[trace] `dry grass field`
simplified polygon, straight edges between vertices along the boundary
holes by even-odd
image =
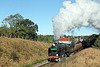
[[[68,58],[63,58],[63,61],[60,62],[53,66],[51,67],[100,67],[100,49],[90,48],[86,48],[88,49],[85,49]]]
[[[24,39],[12,38],[0,37],[0,67],[17,67],[33,63],[34,62],[41,60],[46,59],[48,54],[47,53],[49,52],[47,51],[48,49],[52,44],[48,43],[40,42],[25,40]],[[63,58],[63,61],[60,62],[52,66],[53,67],[100,67],[100,49],[90,48],[86,48],[88,49],[85,49],[81,51],[80,51],[72,56],[68,58]]]
[[[52,45],[49,43],[39,42],[26,40],[17,38],[12,38],[0,37],[0,67],[17,67],[33,63],[34,62],[41,60],[46,59],[48,54],[48,50],[47,52],[48,48]]]

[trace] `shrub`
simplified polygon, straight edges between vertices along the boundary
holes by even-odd
[[[2,50],[0,46],[0,57],[2,56],[3,48]]]
[[[16,52],[12,52],[11,55],[11,59],[13,59],[13,61],[18,61],[19,59],[18,54],[17,56]]]

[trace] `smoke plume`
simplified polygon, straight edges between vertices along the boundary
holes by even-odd
[[[52,22],[53,20],[53,27],[54,39],[56,40],[61,36],[63,35],[68,31],[74,28],[83,26],[87,26],[91,24],[93,26],[98,29],[100,29],[100,4],[98,2],[100,2],[100,1],[96,2],[98,1],[92,0],[93,1],[89,0],[76,0],[76,2],[75,3],[71,3],[71,1],[64,1],[63,4],[64,8],[60,8],[59,14],[53,17]]]

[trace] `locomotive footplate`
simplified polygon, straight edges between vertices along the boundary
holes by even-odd
[[[54,58],[50,59],[52,58],[48,58],[48,61],[60,61],[60,58],[55,58],[57,59]]]
[[[60,60],[59,56],[49,56],[48,59],[48,61],[60,61]]]

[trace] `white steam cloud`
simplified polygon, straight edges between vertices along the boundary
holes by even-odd
[[[95,1],[91,0],[93,1],[89,0],[76,0],[76,3],[71,3],[71,1],[64,1],[63,4],[64,8],[60,8],[60,10],[59,14],[53,17],[52,22],[53,20],[53,25],[54,39],[57,40],[60,36],[64,35],[67,31],[72,29],[76,27],[87,26],[90,24],[94,26],[96,28],[100,29],[100,4]],[[100,2],[99,0],[98,2]]]

